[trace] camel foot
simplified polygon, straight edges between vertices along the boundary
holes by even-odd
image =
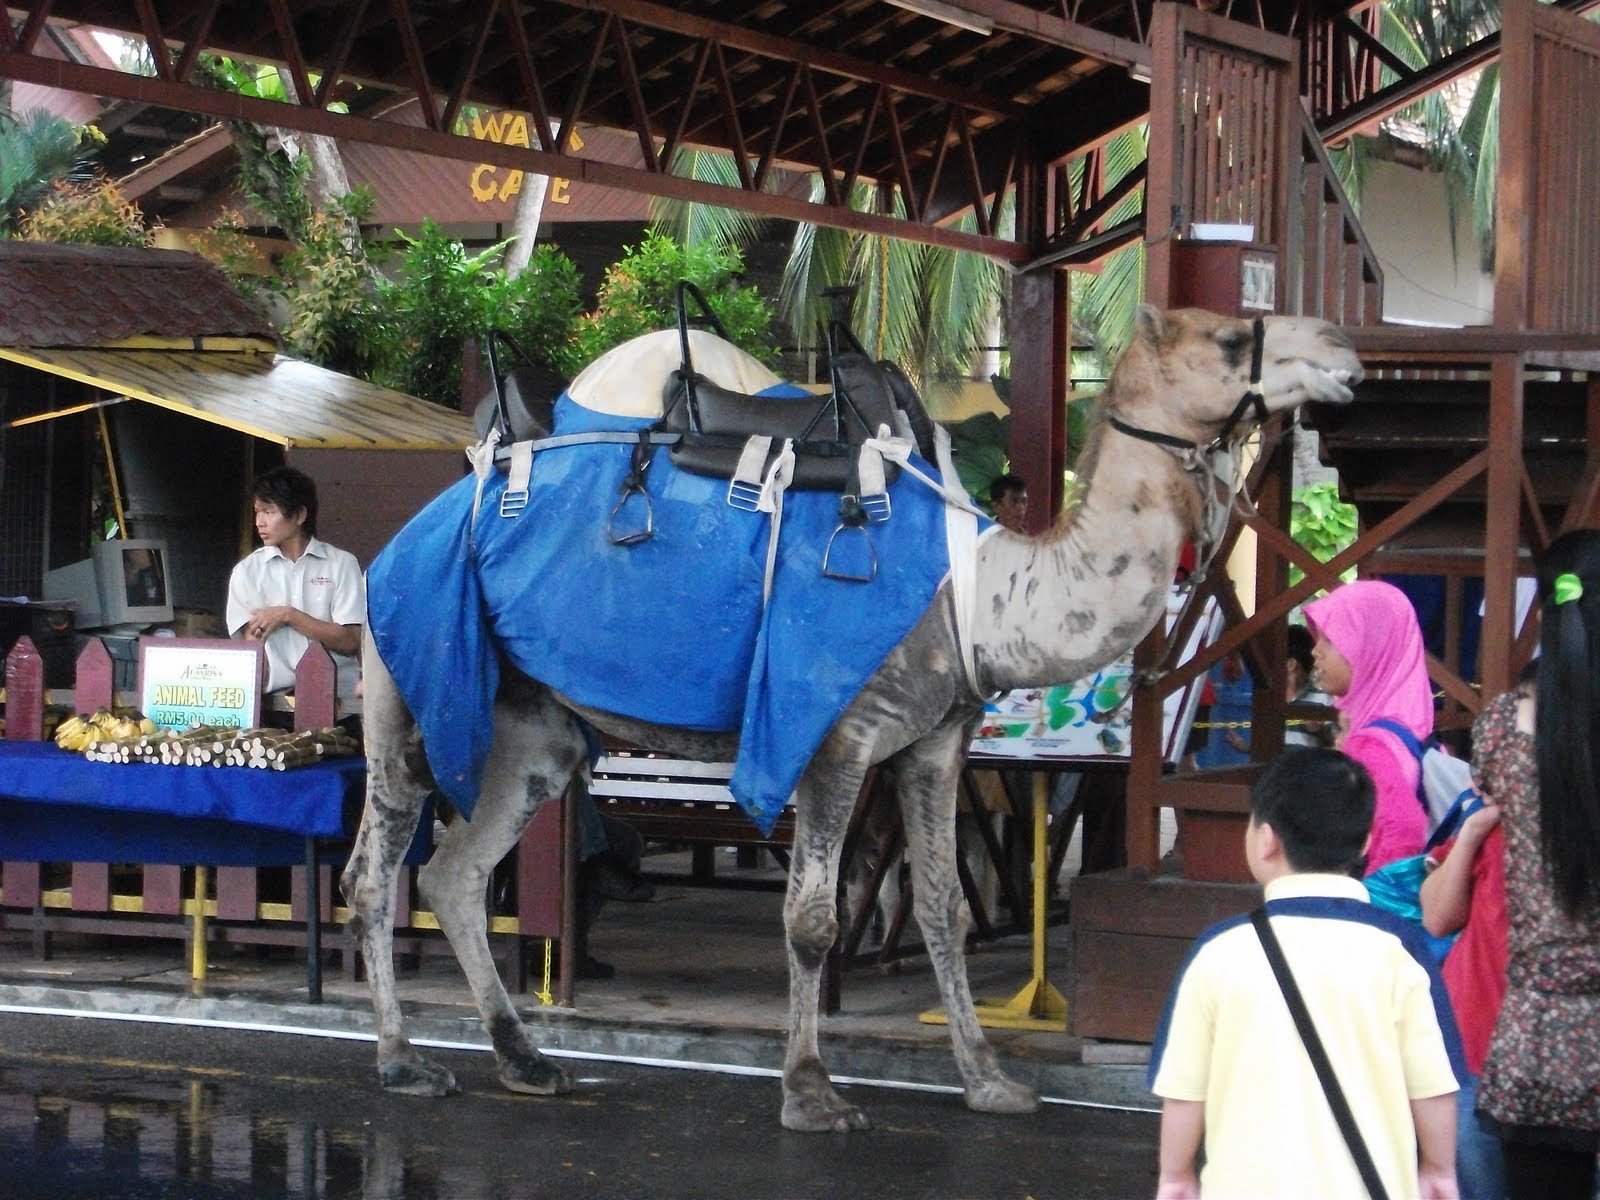
[[[565,1094],[572,1090],[573,1080],[564,1067],[541,1054],[534,1052],[530,1054],[500,1055],[497,1074],[500,1082],[507,1090],[518,1093],[545,1096]]]
[[[865,1113],[839,1096],[820,1061],[811,1057],[786,1070],[784,1081],[784,1100],[781,1119],[783,1127],[793,1131],[844,1133],[868,1129],[870,1124]]]
[[[1035,1112],[1039,1105],[1039,1098],[1035,1089],[1016,1082],[1002,1075],[998,1075],[981,1084],[967,1087],[964,1093],[966,1105],[973,1111],[994,1114],[1021,1114]]]
[[[845,1102],[835,1094],[829,1100],[816,1095],[786,1094],[780,1120],[784,1128],[798,1132],[827,1133],[846,1133],[869,1129],[870,1123],[865,1111]]]
[[[452,1072],[415,1054],[386,1061],[379,1065],[380,1081],[385,1091],[399,1094],[432,1097],[444,1097],[458,1093],[459,1089]]]

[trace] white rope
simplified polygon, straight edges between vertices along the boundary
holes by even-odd
[[[939,465],[944,482],[935,480],[917,467],[911,460],[914,444],[913,440],[887,436],[887,428],[880,426],[879,435],[868,439],[862,445],[881,454],[883,458],[896,463],[910,476],[942,497],[947,505],[977,517],[987,518],[987,514],[975,506],[962,486],[951,462],[948,469],[942,461]],[[949,439],[942,427],[936,425],[936,457],[949,457]]]
[[[482,440],[466,449],[466,456],[476,476],[475,492],[471,528],[474,533],[481,502],[482,494],[488,478],[495,468],[495,451],[501,437],[500,427],[494,426]]]

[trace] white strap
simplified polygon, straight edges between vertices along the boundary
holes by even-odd
[[[873,439],[859,448],[857,462],[858,495],[862,498],[886,494],[887,489],[886,476],[883,453],[871,442],[887,438],[887,426],[880,427],[879,439]]]
[[[975,622],[977,572],[976,567],[977,517],[988,517],[972,503],[955,469],[949,435],[943,427],[935,424],[935,459],[941,478],[936,482],[910,461],[913,444],[910,439],[891,438],[880,435],[863,443],[885,458],[898,463],[907,474],[941,496],[947,507],[945,527],[957,638],[968,683],[974,694],[982,697],[977,676],[972,632]]]
[[[760,494],[757,504],[758,511],[771,513],[769,539],[763,581],[763,608],[771,596],[781,526],[784,494],[792,481],[796,462],[792,439],[786,438],[762,481]]]
[[[896,463],[910,476],[941,496],[947,505],[970,514],[975,517],[988,515],[972,504],[953,467],[953,458],[948,469],[943,463],[939,464],[943,482],[937,481],[918,468],[910,459],[915,446],[911,439],[879,436],[865,440],[863,446],[877,451],[883,458]],[[950,458],[948,434],[936,425],[936,458]]]
[[[526,493],[533,460],[533,445],[531,441],[519,441],[510,448],[510,461],[508,470],[507,491]]]
[[[759,485],[763,482],[763,470],[771,447],[772,437],[764,435],[751,435],[746,441],[739,458],[733,478],[737,482]]]
[[[946,516],[946,540],[950,565],[952,598],[958,644],[969,687],[975,695],[982,696],[976,670],[973,631],[975,622],[977,573],[976,564],[977,530],[977,511],[967,497],[954,465],[949,435],[942,426],[935,426],[936,460],[946,490],[952,489],[960,494],[962,504],[950,504]]]

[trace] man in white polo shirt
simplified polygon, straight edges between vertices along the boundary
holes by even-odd
[[[366,612],[365,580],[354,555],[326,544],[315,536],[318,501],[314,482],[300,470],[284,466],[263,473],[252,485],[254,525],[263,545],[235,566],[230,578],[226,622],[232,636],[264,641],[268,669],[267,692],[292,688],[297,664],[310,643],[317,642],[333,654],[338,670],[338,695],[354,696],[358,677],[358,655]]]

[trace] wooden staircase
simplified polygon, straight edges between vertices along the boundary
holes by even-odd
[[[1303,422],[1318,432],[1322,461],[1338,470],[1342,497],[1358,508],[1362,528],[1372,529],[1415,500],[1435,481],[1490,448],[1490,381],[1484,370],[1420,371],[1397,354],[1392,362],[1371,362],[1371,374],[1357,390],[1355,402],[1348,407],[1312,406]],[[1538,521],[1546,529],[1558,528],[1584,485],[1589,458],[1591,391],[1588,379],[1575,371],[1552,373],[1530,368],[1523,382],[1523,419],[1520,454]],[[1381,551],[1383,567],[1403,568],[1407,551],[1415,555],[1421,569],[1443,557],[1475,561],[1481,571],[1488,481],[1480,474],[1388,541]]]
[[[1241,845],[1253,768],[1169,775],[1160,757],[1161,700],[1232,651],[1243,650],[1258,680],[1281,678],[1286,616],[1352,566],[1365,575],[1424,573],[1444,576],[1458,598],[1464,578],[1481,576],[1485,604],[1474,680],[1461,677],[1458,626],[1443,654],[1429,656],[1430,675],[1445,697],[1441,725],[1468,725],[1484,699],[1506,688],[1533,646],[1534,627],[1513,628],[1515,583],[1557,532],[1600,523],[1600,243],[1587,202],[1600,152],[1600,126],[1574,124],[1569,114],[1600,108],[1600,26],[1527,0],[1505,0],[1502,36],[1502,76],[1527,82],[1501,96],[1494,324],[1447,330],[1378,325],[1382,273],[1364,257],[1358,222],[1323,164],[1268,154],[1252,161],[1251,187],[1289,207],[1265,225],[1280,231],[1278,311],[1324,316],[1349,328],[1368,373],[1350,407],[1316,407],[1305,416],[1361,517],[1358,542],[1328,564],[1319,564],[1287,537],[1289,463],[1283,446],[1263,456],[1254,473],[1259,512],[1235,523],[1257,534],[1255,609],[1247,618],[1228,581],[1214,578],[1200,591],[1219,597],[1232,625],[1210,649],[1179,667],[1170,641],[1153,634],[1140,648],[1135,665],[1154,682],[1135,691],[1133,757],[1127,790],[1128,870],[1075,882],[1072,1029],[1078,1036],[1150,1039],[1182,949],[1213,917],[1252,906],[1258,891],[1247,884]],[[1204,221],[1239,192],[1224,179],[1195,187],[1193,163],[1237,163],[1248,148],[1196,146],[1217,127],[1185,120],[1206,102],[1184,88],[1207,87],[1190,44],[1220,32],[1189,21],[1169,36],[1186,70],[1153,84],[1147,212]],[[1148,296],[1159,305],[1184,292],[1184,246],[1151,230]],[[1262,762],[1279,751],[1285,709],[1279,688],[1256,688],[1252,749]],[[1155,830],[1163,806],[1178,810],[1183,877],[1160,871]],[[1256,70],[1263,47],[1239,47]],[[1287,584],[1291,561],[1306,573],[1301,583]]]

